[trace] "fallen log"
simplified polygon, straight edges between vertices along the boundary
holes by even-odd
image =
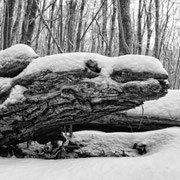
[[[12,78],[1,78],[0,91],[1,100],[0,109],[0,145],[16,144],[24,141],[33,140],[43,143],[62,138],[61,127],[72,124],[85,123],[104,117],[108,117],[112,113],[131,109],[142,104],[145,101],[159,98],[163,96],[167,93],[168,85],[167,81],[168,76],[161,64],[157,59],[150,57],[134,55],[130,55],[112,58],[90,53],[68,53],[57,55],[47,56],[33,60],[20,74]]]
[[[166,96],[163,97],[157,100],[148,101],[146,102],[141,106],[137,107],[133,109],[122,112],[115,112],[110,115],[106,116],[94,121],[84,124],[79,125],[81,124],[74,125],[73,129],[76,131],[83,130],[98,130],[106,132],[116,132],[120,131],[133,132],[145,131],[161,129],[169,127],[178,126],[180,126],[180,91],[178,90],[169,90]]]

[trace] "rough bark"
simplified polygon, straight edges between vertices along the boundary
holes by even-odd
[[[48,70],[24,76],[25,77],[20,76],[10,79],[11,86],[0,87],[1,104],[0,109],[0,145],[16,144],[23,141],[34,140],[43,143],[53,140],[62,138],[61,133],[61,127],[72,124],[85,123],[104,117],[106,119],[112,113],[130,109],[142,104],[144,101],[158,98],[165,95],[168,87],[166,83],[167,75],[154,74],[145,72],[139,73],[128,70],[114,70],[105,80],[100,76],[101,68],[98,67],[98,63],[94,60],[87,59],[84,69],[75,70],[60,72],[53,72]],[[6,107],[2,107],[9,95],[11,88],[17,87],[17,85],[26,88],[24,95],[25,98],[21,101],[9,103]],[[96,78],[100,78],[99,81],[104,83],[97,83]]]

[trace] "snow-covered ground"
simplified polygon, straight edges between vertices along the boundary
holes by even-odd
[[[11,159],[3,158],[0,159],[0,179],[5,180],[67,180],[133,180],[180,180],[180,170],[179,172],[180,165],[180,128],[167,128],[169,129],[140,133],[117,133],[107,134],[99,132],[78,132],[74,135],[79,137],[76,138],[82,138],[86,139],[93,135],[97,137],[101,138],[102,141],[106,141],[107,135],[110,143],[116,143],[125,142],[125,144],[132,144],[135,142],[144,142],[147,146],[147,154],[142,156],[136,157],[105,158],[92,158],[76,159],[54,160],[23,159],[21,159],[9,158]]]
[[[180,119],[180,90],[168,90],[168,91],[167,95],[157,100],[155,100],[144,102],[144,103],[143,107],[144,111],[143,113],[142,107],[137,107],[134,109],[129,110],[127,111],[127,115],[131,115],[140,116],[143,114],[145,116],[154,117],[158,117],[170,119],[174,120],[179,119]]]

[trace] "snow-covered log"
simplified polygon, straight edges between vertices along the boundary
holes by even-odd
[[[0,77],[13,77],[19,74],[32,60],[33,59],[37,58],[38,56],[31,47],[28,46],[24,44],[17,44],[13,46],[4,50],[0,51]]]
[[[97,120],[93,121],[89,123],[78,125],[78,124],[74,126],[74,130],[84,130],[91,129],[105,131],[105,132],[126,131],[132,132],[141,131],[154,130],[175,126],[180,126],[180,90],[168,90],[168,93],[163,97],[157,100],[147,101],[141,106],[136,107],[136,108],[121,112],[115,112],[110,115],[106,116],[105,118],[103,117]]]
[[[0,105],[0,145],[7,144],[14,144],[31,139],[43,143],[56,139],[60,139],[61,135],[60,128],[65,125],[81,123],[86,123],[98,119],[102,117],[107,118],[111,113],[131,109],[142,104],[145,101],[155,99],[164,96],[167,92],[168,86],[167,82],[168,74],[163,68],[161,63],[156,58],[138,55],[129,55],[118,57],[106,57],[101,55],[90,53],[67,53],[48,56],[33,60],[20,74],[12,78],[1,78],[0,87],[1,104]]]

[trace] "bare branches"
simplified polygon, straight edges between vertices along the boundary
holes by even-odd
[[[53,40],[56,45],[59,52],[59,53],[63,53],[63,50],[62,49],[53,35],[50,28],[44,18],[38,5],[37,0],[35,0],[37,8],[41,18],[42,18],[42,20],[44,24],[49,32],[51,37],[52,37]]]

